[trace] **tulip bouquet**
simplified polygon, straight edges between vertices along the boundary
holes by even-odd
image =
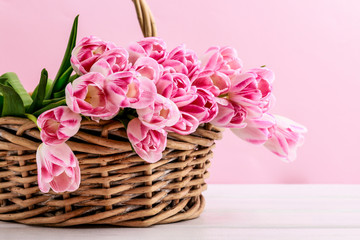
[[[201,124],[210,123],[218,127],[229,128],[242,139],[251,143],[263,145],[278,156],[288,160],[294,160],[296,148],[302,144],[305,127],[286,118],[268,113],[275,101],[271,90],[275,74],[265,66],[245,71],[235,49],[228,47],[210,47],[200,61],[195,52],[182,45],[169,50],[162,39],[154,37],[145,38],[124,48],[92,36],[84,38],[76,44],[77,20],[76,17],[63,61],[54,81],[50,80],[46,70],[42,71],[39,84],[30,96],[24,89],[15,74],[7,73],[1,76],[0,81],[2,116],[26,116],[35,122],[41,131],[40,137],[43,142],[37,150],[36,158],[38,170],[38,184],[41,192],[47,192],[52,188],[55,192],[74,191],[79,187],[80,181],[79,163],[66,141],[77,133],[83,118],[90,119],[94,121],[109,120],[121,121],[125,126],[128,138],[135,152],[146,162],[154,163],[160,160],[166,147],[168,131],[186,135],[193,133]]]

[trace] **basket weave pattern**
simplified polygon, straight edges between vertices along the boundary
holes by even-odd
[[[63,227],[82,224],[109,224],[122,226],[143,227],[155,224],[166,223],[195,218],[201,213],[204,207],[204,200],[201,194],[206,188],[204,179],[208,177],[208,169],[214,146],[214,140],[221,139],[221,130],[209,124],[201,125],[194,134],[185,136],[169,133],[167,147],[161,160],[152,164],[146,162],[136,155],[132,150],[123,125],[117,121],[103,121],[99,123],[87,120],[83,121],[79,132],[67,142],[78,158],[81,170],[81,185],[77,191],[70,193],[57,194],[53,192],[41,193],[37,185],[36,149],[41,142],[39,130],[33,122],[24,118],[2,117],[0,123],[0,220],[21,222],[20,223]]]
[[[201,194],[206,188],[205,179],[209,176],[207,171],[215,144],[214,140],[221,139],[221,129],[215,127],[210,124],[201,125],[194,134],[184,136],[173,133],[168,134],[167,147],[161,160],[152,164],[146,162],[134,153],[127,138],[125,127],[118,121],[82,121],[80,131],[67,142],[78,158],[81,171],[81,186],[76,192],[58,194],[51,191],[45,194],[40,192],[37,183],[36,151],[41,142],[39,130],[33,122],[25,118],[3,117],[0,121],[0,220],[17,222],[26,224],[62,227],[84,224],[107,224],[134,227],[146,227],[156,224],[169,223],[198,217],[204,208],[204,199]],[[139,23],[144,36],[156,36],[156,28],[153,16],[145,0],[133,0]]]

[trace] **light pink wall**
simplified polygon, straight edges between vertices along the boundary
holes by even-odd
[[[290,117],[307,126],[309,130],[305,145],[299,150],[297,162],[289,164],[283,163],[263,148],[244,143],[227,131],[224,135],[224,139],[218,143],[211,169],[211,183],[360,183],[360,101],[359,97],[360,81],[359,75],[360,63],[360,2],[356,0],[305,0],[301,1],[281,0],[257,0],[253,1],[241,0],[216,1],[202,0],[177,0],[170,1],[148,0],[155,16],[160,36],[165,39],[170,47],[183,43],[200,53],[212,45],[230,45],[237,49],[247,68],[260,66],[265,64],[276,72],[275,93],[278,99],[274,111]],[[92,34],[124,46],[141,37],[133,6],[130,0],[66,0],[48,1],[42,0],[12,1],[0,0],[0,72],[16,71],[29,91],[38,83],[41,67],[46,67],[53,78],[60,63],[74,16],[80,12],[79,37]]]

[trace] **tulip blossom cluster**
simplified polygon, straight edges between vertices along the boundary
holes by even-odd
[[[127,130],[128,139],[136,152],[141,158],[150,163],[159,162],[166,147],[168,131],[183,135],[187,135],[196,131],[200,124],[209,123],[219,127],[230,128],[237,136],[250,143],[261,144],[277,155],[288,160],[294,160],[296,148],[303,143],[303,133],[307,131],[303,126],[283,117],[268,113],[274,102],[272,90],[274,75],[272,71],[265,67],[256,68],[245,71],[235,49],[228,47],[211,47],[200,61],[195,52],[181,45],[171,50],[167,49],[165,42],[159,38],[150,37],[131,44],[128,48],[119,47],[111,43],[92,36],[83,38],[72,51],[71,64],[77,75],[65,88],[66,105],[51,109],[41,114],[37,122],[41,132],[42,143],[38,149],[37,156],[39,188],[46,193],[51,187],[55,192],[72,191],[78,188],[80,181],[80,173],[78,161],[66,143],[68,139],[76,134],[79,129],[82,115],[95,121],[115,119],[123,122]]]

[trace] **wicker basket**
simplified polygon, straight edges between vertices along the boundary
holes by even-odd
[[[62,227],[84,224],[107,224],[134,227],[145,227],[157,224],[168,223],[197,218],[204,208],[204,199],[201,194],[206,188],[205,180],[208,176],[208,169],[214,146],[214,140],[221,139],[221,130],[209,124],[201,125],[194,134],[184,136],[169,132],[167,146],[161,160],[152,164],[146,162],[136,155],[132,150],[123,125],[117,121],[100,121],[100,123],[86,120],[82,122],[79,132],[67,142],[78,158],[81,170],[81,186],[76,192],[58,194],[51,191],[47,194],[41,193],[37,185],[36,150],[41,142],[39,131],[34,123],[28,119],[11,117],[2,117],[0,121],[0,220],[17,222],[26,224]],[[134,2],[144,36],[155,36],[155,27],[152,16],[145,2],[135,0]]]

